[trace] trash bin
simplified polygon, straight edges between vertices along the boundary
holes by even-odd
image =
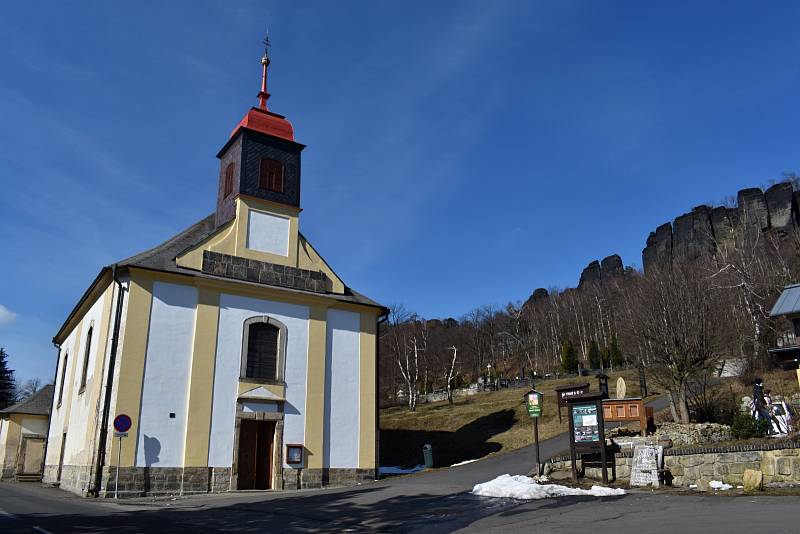
[[[429,444],[425,444],[423,447],[423,451],[424,463],[427,468],[433,468],[434,464],[433,457],[432,446]]]

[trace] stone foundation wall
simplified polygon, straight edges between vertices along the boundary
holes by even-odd
[[[120,498],[154,495],[181,495],[205,493],[220,493],[232,490],[232,469],[199,467],[183,468],[158,468],[124,467],[119,470],[118,494]],[[281,478],[283,485],[280,489],[300,489],[355,485],[361,482],[374,480],[375,471],[370,469],[283,469]],[[93,483],[89,466],[70,466],[66,465],[62,467],[60,488],[85,497]],[[103,470],[100,497],[114,497],[116,487],[116,467],[107,465]],[[52,484],[56,484],[58,465],[49,465],[45,467],[43,482]]]
[[[214,480],[211,469],[204,467],[171,468],[167,467],[158,468],[152,467],[127,467],[120,469],[118,492],[120,497],[135,497],[147,495],[170,495],[207,493],[211,491]],[[103,469],[102,495],[108,497],[113,496],[116,488],[116,467],[108,466]],[[225,485],[223,491],[227,491],[229,486]]]
[[[375,471],[371,469],[345,468],[325,468],[321,469],[303,469],[300,476],[301,480],[301,488],[318,488],[330,486],[351,486],[360,483],[374,480],[375,476]],[[284,482],[287,478],[286,471],[292,471],[292,469],[284,470]]]
[[[43,473],[42,482],[46,484],[58,485],[60,488],[85,497],[92,484],[91,466],[87,465],[63,465],[61,468],[61,478],[59,482],[58,477],[59,465],[45,465]]]
[[[716,447],[664,451],[664,468],[667,473],[666,482],[674,486],[685,487],[696,483],[698,479],[717,480],[734,485],[741,485],[743,472],[747,469],[762,471],[765,484],[800,484],[800,443],[790,442],[786,443],[766,444],[762,449],[752,446]],[[614,455],[617,480],[629,480],[633,460],[632,453],[628,451]],[[559,457],[552,460],[554,471],[572,472],[569,457]],[[584,471],[585,477],[601,479],[601,468],[587,467]]]
[[[231,490],[231,482],[232,468],[226,468],[215,467],[210,468],[211,472],[210,491],[213,493],[219,493],[226,492]]]

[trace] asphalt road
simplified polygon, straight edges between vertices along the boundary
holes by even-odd
[[[532,468],[532,450],[528,448],[458,467],[366,484],[353,488],[291,492],[247,492],[197,496],[180,499],[143,499],[120,501],[82,499],[62,491],[33,484],[0,483],[0,533],[133,532],[501,532],[571,533],[580,531],[624,533],[701,532],[705,533],[800,532],[800,522],[796,521],[799,497],[730,497],[707,495],[673,495],[639,490],[620,497],[566,497],[527,502],[471,496],[472,486],[505,473],[524,474]],[[565,434],[541,443],[542,458],[562,452],[568,445]]]

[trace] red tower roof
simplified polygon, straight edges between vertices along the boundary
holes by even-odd
[[[252,107],[234,129],[231,134],[231,138],[237,133],[240,128],[245,128],[284,139],[290,141],[294,141],[293,132],[293,128],[290,122],[283,116],[263,109]]]
[[[293,132],[293,128],[290,122],[283,116],[269,111],[267,107],[266,102],[270,95],[267,91],[267,77],[270,60],[268,56],[269,41],[268,37],[264,40],[265,48],[265,53],[261,60],[262,66],[262,80],[261,89],[257,96],[259,99],[259,107],[255,107],[251,108],[231,133],[231,138],[237,133],[240,128],[245,128],[294,142]]]

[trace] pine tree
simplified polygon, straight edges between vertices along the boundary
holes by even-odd
[[[592,341],[589,348],[588,355],[589,364],[592,369],[600,369],[603,363],[602,358],[598,344],[594,341]]]
[[[615,367],[621,367],[624,363],[624,356],[617,342],[616,336],[614,336],[608,349],[610,362]]]
[[[574,347],[570,340],[563,341],[561,352],[561,361],[562,371],[568,373],[574,373],[578,371],[578,361]]]
[[[0,409],[3,409],[15,403],[15,392],[14,371],[8,368],[8,363],[7,361],[8,355],[4,348],[0,347]]]

